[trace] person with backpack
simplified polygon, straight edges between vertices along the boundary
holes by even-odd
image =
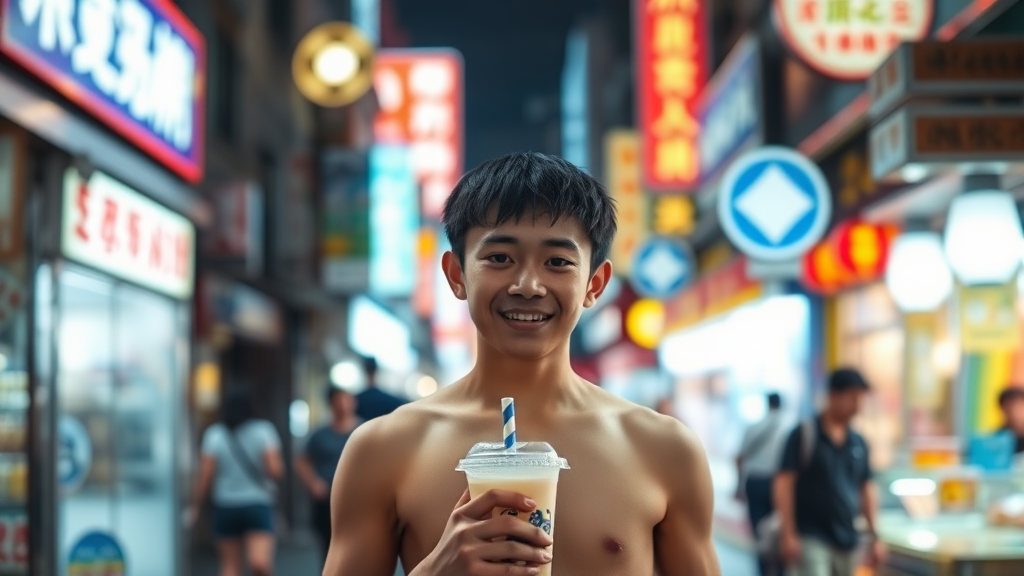
[[[854,576],[857,564],[857,553],[862,538],[855,527],[856,516],[863,514],[868,528],[868,560],[872,566],[881,565],[887,553],[885,546],[877,538],[878,495],[872,479],[868,447],[863,437],[851,429],[851,421],[858,413],[869,387],[862,375],[853,369],[845,368],[834,371],[829,378],[827,407],[814,419],[803,423],[791,432],[785,445],[781,465],[773,486],[774,502],[779,518],[779,546],[782,559],[788,567],[788,576]]]
[[[241,576],[243,551],[254,576],[270,576],[273,572],[275,539],[273,521],[273,510],[276,492],[275,482],[283,477],[284,471],[279,434],[271,422],[255,418],[252,399],[247,388],[237,388],[227,393],[222,405],[222,422],[211,425],[203,436],[199,469],[192,504],[187,513],[189,523],[194,523],[198,508],[212,488],[212,517],[220,566],[220,576]]]
[[[778,466],[782,445],[787,433],[782,412],[782,398],[778,393],[772,392],[767,395],[767,413],[764,419],[747,429],[744,435],[736,460],[738,476],[737,498],[746,501],[751,529],[756,536],[759,525],[772,513],[772,482]],[[758,563],[761,576],[781,576],[775,566],[774,560],[759,553]]]

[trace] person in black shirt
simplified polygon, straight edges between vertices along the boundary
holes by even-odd
[[[780,537],[781,554],[788,567],[790,576],[854,576],[860,536],[853,524],[857,515],[864,514],[872,541],[869,552],[871,564],[880,565],[886,554],[885,547],[875,537],[878,495],[873,484],[867,445],[863,437],[851,429],[850,423],[861,407],[863,397],[869,388],[863,377],[853,369],[840,369],[830,375],[827,407],[814,421],[802,424],[791,433],[785,446],[780,470],[774,481],[774,502],[781,518]]]
[[[1014,445],[1014,454],[1019,455],[1024,453],[1024,387],[1010,386],[1002,391],[999,397],[999,405],[1004,415],[1004,425],[1002,431],[1012,434],[1015,440]]]
[[[312,498],[312,523],[322,545],[322,554],[326,557],[331,537],[330,498],[330,489],[339,460],[351,434],[359,423],[359,419],[356,414],[356,398],[340,387],[329,386],[326,395],[331,414],[331,422],[313,433],[308,440],[303,450],[295,459],[295,469],[300,479],[309,491]]]
[[[366,379],[366,388],[357,395],[358,404],[357,415],[365,422],[389,414],[401,406],[408,403],[407,399],[400,398],[379,389],[376,384],[376,379],[378,368],[376,359],[369,357],[363,359],[363,367]]]

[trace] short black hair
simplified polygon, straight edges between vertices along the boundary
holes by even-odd
[[[373,357],[366,356],[368,357],[362,357],[362,366],[364,371],[367,376],[371,378],[375,376],[378,370],[378,364],[377,360]]]
[[[246,422],[254,418],[255,413],[252,393],[249,385],[244,383],[234,386],[226,391],[221,408],[222,419],[224,424],[228,429],[233,431]]]
[[[553,222],[561,218],[574,218],[581,224],[592,244],[591,273],[607,259],[617,226],[614,203],[600,182],[568,161],[556,156],[533,152],[516,152],[487,161],[467,173],[461,178],[446,202],[442,220],[452,251],[464,266],[466,233],[474,226],[493,227],[513,219],[518,222],[529,210],[532,218],[542,214],[549,214]],[[491,209],[497,209],[496,220],[490,221]]]
[[[842,392],[853,389],[866,390],[870,389],[869,385],[862,375],[857,370],[850,368],[841,368],[833,371],[829,378],[828,387],[830,392]]]
[[[1024,387],[1012,385],[1001,391],[998,399],[1000,408],[1004,408],[1011,402],[1017,400],[1024,399]]]
[[[769,409],[776,410],[781,408],[782,404],[782,399],[780,394],[775,392],[767,394],[767,401]]]

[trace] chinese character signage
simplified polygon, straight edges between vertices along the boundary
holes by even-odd
[[[205,43],[198,31],[169,0],[0,0],[0,50],[187,181],[195,183],[202,179],[203,159],[205,72]]]
[[[639,123],[642,139],[642,172],[644,181],[649,189],[659,191],[692,191],[697,186],[700,173],[699,144],[700,124],[696,118],[697,103],[707,77],[706,5],[704,0],[637,0],[636,10],[637,34],[637,52]]]
[[[380,50],[375,63],[374,83],[380,109],[374,123],[374,139],[377,144],[409,145],[415,175],[421,190],[422,210],[424,218],[439,219],[445,202],[461,175],[463,168],[462,101],[462,58],[456,51],[448,49],[435,50]]]
[[[606,170],[606,183],[609,194],[617,205],[618,229],[610,253],[610,257],[615,272],[622,276],[628,276],[631,272],[631,261],[636,250],[646,238],[648,231],[648,200],[642,188],[641,182],[639,136],[635,131],[623,130],[616,130],[608,133],[605,138]]]
[[[933,0],[775,0],[776,20],[789,47],[807,64],[824,75],[842,80],[857,81],[867,79],[902,42],[919,40],[927,36],[933,19]]]
[[[94,267],[116,276],[177,298],[186,299],[191,296],[193,288],[195,231],[191,223],[184,217],[169,210],[104,174],[97,171],[86,183],[75,168],[66,171],[64,182],[62,230],[62,253],[69,258]]]

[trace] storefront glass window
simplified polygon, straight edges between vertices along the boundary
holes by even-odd
[[[110,539],[117,543],[126,573],[159,576],[174,576],[176,568],[176,532],[177,525],[174,462],[175,432],[179,389],[178,361],[180,336],[175,302],[155,294],[73,268],[60,274],[59,287],[60,308],[58,338],[58,422],[57,475],[61,490],[58,505],[61,574],[75,574],[86,559]]]

